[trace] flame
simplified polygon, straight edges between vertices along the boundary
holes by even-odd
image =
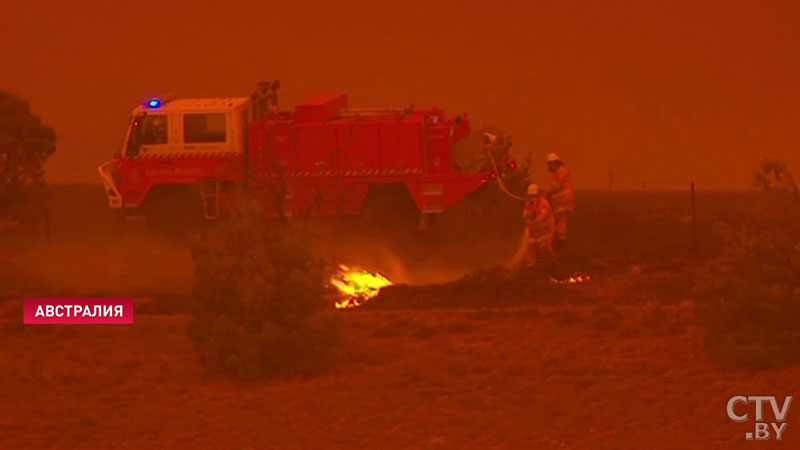
[[[337,309],[350,308],[362,305],[378,294],[381,288],[392,284],[390,280],[381,274],[376,272],[371,272],[365,269],[358,267],[351,267],[343,264],[339,264],[338,269],[330,278],[330,283],[337,288],[341,295],[334,305]]]
[[[586,282],[591,280],[591,278],[588,274],[582,273],[574,273],[573,275],[565,279],[557,279],[549,277],[551,282],[559,284],[573,284]]]

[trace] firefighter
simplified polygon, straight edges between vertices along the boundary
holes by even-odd
[[[251,95],[253,112],[253,118],[263,118],[270,114],[278,111],[278,96],[277,91],[280,86],[279,80],[275,80],[274,82],[262,81],[258,83],[256,91]]]
[[[528,238],[527,249],[524,262],[526,267],[530,268],[535,266],[537,262],[537,257],[540,253],[544,255],[552,262],[556,262],[557,259],[552,246],[555,223],[552,211],[549,203],[536,184],[530,184],[527,190],[528,195],[522,216],[528,227]]]
[[[278,90],[280,86],[280,80],[275,80],[270,86],[269,90],[267,93],[267,108],[270,113],[277,113],[279,108],[278,103]]]
[[[564,163],[556,153],[550,153],[547,157],[548,170],[551,174],[551,183],[547,190],[547,196],[552,206],[555,219],[555,241],[554,245],[557,250],[562,251],[566,249],[567,233],[567,224],[569,216],[574,209],[575,199],[571,179]]]

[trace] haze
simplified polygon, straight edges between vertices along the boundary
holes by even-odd
[[[59,139],[57,153],[46,166],[49,182],[99,182],[95,168],[118,150],[131,109],[148,96],[171,92],[186,96],[247,96],[259,79],[281,79],[281,105],[285,108],[319,91],[346,91],[355,106],[438,105],[452,113],[468,111],[475,125],[496,125],[514,137],[517,156],[531,151],[538,164],[535,177],[545,179],[543,155],[555,150],[567,161],[578,188],[607,188],[610,167],[614,167],[614,188],[685,188],[693,178],[700,188],[738,188],[750,186],[750,173],[764,156],[782,159],[800,171],[800,154],[797,150],[799,35],[797,2],[619,2],[611,6],[586,2],[390,1],[298,2],[177,0],[166,2],[8,2],[0,10],[0,88],[28,98],[35,112],[54,127]]]

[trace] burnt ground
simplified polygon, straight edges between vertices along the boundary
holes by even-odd
[[[559,266],[514,276],[499,268],[512,255],[519,238],[518,205],[482,194],[443,217],[422,236],[408,227],[409,219],[383,212],[356,219],[314,222],[321,240],[335,257],[384,272],[400,284],[386,289],[365,307],[342,312],[345,340],[338,365],[332,372],[313,378],[237,383],[209,374],[199,365],[185,331],[193,271],[187,234],[167,234],[138,222],[116,223],[104,209],[100,187],[55,187],[51,207],[49,240],[45,229],[5,230],[0,240],[0,449],[279,448],[676,448],[797,448],[800,436],[793,427],[791,410],[783,442],[754,443],[743,440],[752,425],[732,423],[725,414],[726,399],[734,395],[790,395],[797,393],[800,365],[761,371],[723,368],[704,352],[702,331],[693,322],[692,286],[695,268],[720,250],[710,233],[718,219],[749,200],[747,193],[701,193],[698,197],[698,249],[693,251],[690,207],[686,193],[626,192],[582,192],[572,226],[569,254]],[[72,296],[109,295],[136,297],[137,313],[134,326],[22,326],[21,296]],[[592,275],[591,282],[569,285],[549,282],[577,271]]]

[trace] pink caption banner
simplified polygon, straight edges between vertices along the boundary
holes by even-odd
[[[24,324],[133,324],[134,311],[132,298],[24,298],[23,319]]]

